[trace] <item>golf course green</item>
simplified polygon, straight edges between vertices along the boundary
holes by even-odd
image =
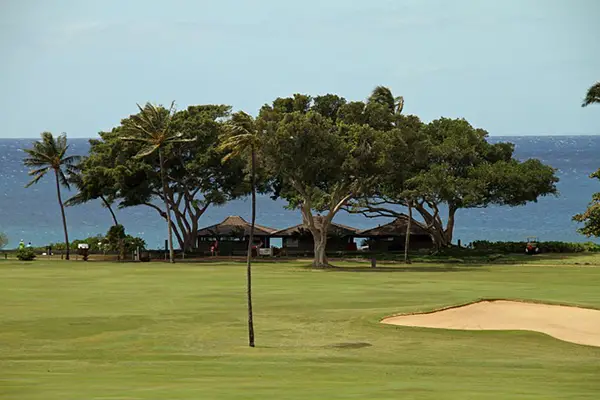
[[[28,263],[0,260],[0,399],[36,400],[239,399],[600,399],[600,348],[562,341],[541,333],[526,331],[468,331],[420,328],[384,325],[379,320],[392,314],[424,311],[486,299],[517,299],[600,308],[600,267],[578,265],[411,264],[370,268],[342,262],[336,269],[317,270],[306,267],[307,262],[256,263],[253,267],[254,312],[257,348],[247,348],[245,268],[244,263],[128,263],[37,261]]]

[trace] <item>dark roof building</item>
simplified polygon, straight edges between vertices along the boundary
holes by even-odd
[[[406,236],[406,230],[409,218],[406,214],[401,214],[398,218],[387,224],[360,231],[357,236],[364,237],[387,237]],[[410,234],[413,235],[429,235],[425,226],[418,221],[412,219]]]
[[[249,236],[251,224],[239,216],[229,216],[220,223],[203,228],[198,231],[198,236],[211,237],[240,237]],[[268,236],[277,230],[276,229],[255,224],[254,235],[259,236]]]
[[[355,228],[348,226],[331,222],[328,230],[328,234],[338,236],[356,236],[359,230]],[[294,226],[279,230],[276,231],[271,234],[272,237],[287,237],[299,235],[309,231],[308,227],[303,224],[299,224]],[[314,216],[315,223],[318,227],[320,223],[320,219],[318,216]]]
[[[238,216],[227,216],[222,222],[200,229],[197,235],[197,250],[203,252],[209,252],[214,245],[218,243],[218,253],[221,255],[243,255],[247,251],[250,232],[251,224]],[[258,247],[265,248],[270,248],[270,237],[271,233],[275,232],[275,229],[255,224],[253,241]]]
[[[399,251],[404,249],[405,245],[406,231],[409,218],[406,214],[401,214],[397,219],[387,224],[361,231],[356,236],[368,238],[369,251]],[[431,236],[424,225],[418,221],[412,219],[410,233],[410,243],[409,245],[411,249],[427,248],[431,248],[433,244]]]

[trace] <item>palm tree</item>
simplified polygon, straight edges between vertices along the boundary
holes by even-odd
[[[256,215],[256,154],[259,147],[259,139],[255,123],[251,116],[243,112],[234,113],[228,127],[228,134],[219,148],[221,150],[226,150],[230,152],[223,159],[223,163],[232,157],[239,156],[249,153],[250,159],[251,201],[251,223],[247,253],[247,297],[248,319],[249,347],[255,347],[252,304],[251,265],[252,249],[254,238],[254,231]]]
[[[582,107],[585,107],[593,103],[600,103],[600,82],[598,82],[589,88],[585,98],[582,104]]]
[[[158,151],[159,159],[159,166],[162,185],[163,197],[165,205],[168,229],[168,244],[169,248],[170,262],[174,264],[174,256],[171,219],[170,210],[168,200],[168,186],[165,173],[164,162],[164,148],[169,144],[193,141],[193,139],[186,139],[182,138],[183,134],[174,132],[171,127],[172,119],[174,112],[174,102],[172,102],[170,108],[167,109],[160,105],[157,106],[147,102],[143,108],[138,104],[139,113],[131,116],[123,122],[123,131],[125,135],[120,140],[137,142],[143,145],[135,157],[140,158],[148,156]]]
[[[73,184],[77,189],[77,193],[65,202],[66,207],[79,205],[98,198],[102,201],[104,205],[109,211],[113,220],[113,225],[119,225],[115,214],[112,208],[111,204],[103,194],[102,195],[101,189],[85,181],[81,164],[74,166],[73,171],[69,174],[68,179],[69,183]]]
[[[65,212],[60,189],[60,184],[69,189],[71,187],[65,173],[69,174],[73,172],[74,166],[80,158],[79,156],[66,156],[68,148],[66,134],[62,134],[55,139],[50,131],[41,133],[41,140],[34,142],[32,149],[23,149],[29,156],[25,158],[23,162],[25,166],[33,168],[27,173],[34,178],[25,186],[28,187],[36,183],[42,178],[52,169],[55,175],[56,187],[58,200],[61,211],[65,238],[66,250],[66,259],[69,260],[70,256],[69,242]]]
[[[371,94],[368,99],[368,103],[378,103],[388,108],[390,112],[394,112],[396,107],[397,99],[393,96],[391,91],[389,88],[382,86],[378,86],[373,89]]]

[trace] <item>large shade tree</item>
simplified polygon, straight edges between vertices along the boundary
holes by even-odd
[[[71,188],[67,176],[71,173],[75,173],[74,168],[80,157],[75,155],[67,155],[68,147],[66,134],[62,134],[55,138],[50,132],[43,132],[41,135],[41,140],[34,142],[30,149],[23,149],[27,154],[23,161],[24,165],[31,168],[29,174],[33,179],[25,186],[28,187],[38,182],[49,172],[54,172],[57,196],[62,218],[66,250],[66,259],[70,259],[70,253],[68,233],[65,212],[60,189],[61,185],[67,188]]]
[[[262,142],[262,154],[266,165],[274,180],[275,195],[287,199],[289,207],[301,210],[303,224],[313,237],[314,245],[314,266],[321,267],[329,265],[326,253],[327,240],[331,223],[335,216],[353,197],[358,196],[368,190],[378,155],[378,131],[366,125],[343,122],[338,118],[340,111],[346,104],[345,100],[334,95],[319,96],[313,99],[309,96],[296,94],[293,98],[276,99],[271,106],[263,106],[259,117],[260,133],[263,137]]]
[[[485,130],[474,128],[466,120],[442,118],[423,125],[415,116],[401,116],[392,104],[393,95],[372,96],[361,114],[354,115],[383,130],[388,123],[386,147],[385,154],[377,179],[377,187],[371,195],[354,203],[352,209],[372,217],[400,217],[400,206],[414,208],[420,215],[437,247],[446,247],[452,243],[457,211],[461,209],[484,207],[492,204],[515,206],[537,201],[540,196],[555,194],[557,178],[552,168],[535,159],[520,161],[513,158],[514,145],[507,143],[488,143],[488,134]],[[385,106],[387,114],[381,112],[380,106]]]
[[[249,185],[246,179],[245,161],[235,156],[223,165],[221,161],[226,153],[218,148],[230,117],[230,107],[223,105],[198,105],[176,112],[172,115],[170,130],[181,134],[190,141],[175,140],[166,144],[162,152],[166,190],[163,186],[158,152],[154,151],[143,157],[135,157],[144,146],[141,142],[122,141],[121,137],[128,136],[123,130],[129,118],[125,118],[120,125],[107,132],[99,132],[99,139],[92,139],[89,155],[83,164],[83,173],[97,176],[105,183],[104,190],[107,200],[116,202],[120,208],[142,205],[151,208],[168,223],[167,205],[172,214],[170,225],[180,248],[190,252],[196,245],[200,219],[210,206],[216,206],[249,193]]]

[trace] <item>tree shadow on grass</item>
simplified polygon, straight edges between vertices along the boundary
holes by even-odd
[[[472,265],[467,266],[450,265],[432,266],[425,265],[423,266],[407,265],[385,266],[370,267],[364,266],[333,266],[326,268],[318,268],[311,266],[302,267],[303,269],[315,271],[330,272],[380,273],[423,272],[469,272],[471,271],[486,272],[485,265]]]

